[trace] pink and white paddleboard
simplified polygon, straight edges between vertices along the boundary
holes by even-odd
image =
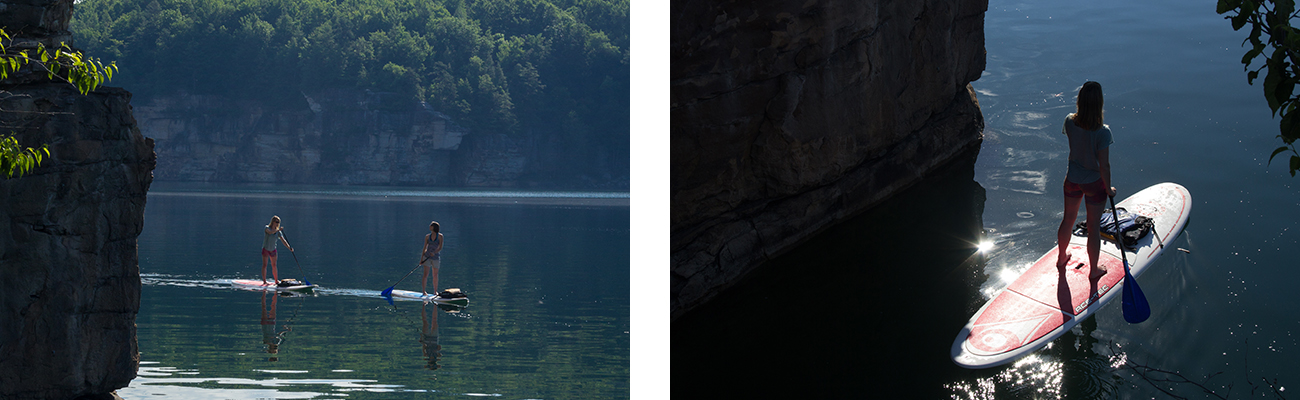
[[[236,286],[244,289],[261,290],[290,291],[295,291],[300,292],[309,291],[316,286],[300,282],[297,284],[289,286],[279,286],[274,282],[264,283],[260,280],[232,280],[231,283]]]
[[[975,314],[956,337],[951,350],[953,361],[963,367],[975,369],[1002,365],[1041,348],[1065,333],[1122,293],[1124,270],[1115,242],[1103,240],[1099,262],[1108,272],[1099,278],[1091,278],[1085,237],[1073,236],[1067,248],[1068,263],[1063,275],[1056,267],[1058,248],[1054,247],[1040,258],[1015,281],[992,298]],[[1118,203],[1118,207],[1155,220],[1154,233],[1139,240],[1135,252],[1126,252],[1131,274],[1136,278],[1171,245],[1187,223],[1191,207],[1190,193],[1183,186],[1173,183],[1162,183],[1147,188]]]

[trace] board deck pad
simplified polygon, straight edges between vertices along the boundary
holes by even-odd
[[[1099,264],[1107,269],[1107,274],[1091,280],[1086,250],[1083,246],[1072,245],[1067,248],[1068,261],[1065,270],[1065,284],[1062,288],[1061,274],[1056,265],[1059,252],[1055,249],[1045,254],[988,306],[975,322],[971,330],[969,342],[973,353],[981,355],[993,355],[1017,348],[1042,337],[1064,324],[1108,292],[1123,278],[1123,265],[1120,259],[1103,253]],[[1080,263],[1085,265],[1076,269]]]
[[[264,283],[260,280],[232,280],[231,282],[236,285],[260,290],[264,289],[268,290],[287,291],[300,291],[312,289],[315,285],[283,286],[278,286],[273,282]]]
[[[966,368],[985,368],[1007,363],[1045,346],[1085,319],[1090,317],[1108,302],[1121,295],[1124,276],[1124,263],[1119,257],[1120,251],[1114,242],[1102,239],[1098,263],[1108,271],[1097,279],[1091,279],[1086,246],[1087,238],[1073,235],[1066,245],[1068,258],[1064,274],[1055,267],[1059,248],[1055,245],[1028,268],[1014,281],[985,303],[958,334],[952,346],[952,356],[955,363]],[[1155,225],[1153,232],[1139,239],[1133,250],[1125,252],[1132,276],[1138,277],[1153,263],[1183,230],[1190,216],[1191,197],[1187,189],[1175,183],[1160,183],[1141,190],[1116,205],[1133,213],[1151,218]]]

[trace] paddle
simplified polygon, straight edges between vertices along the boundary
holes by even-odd
[[[296,257],[296,252],[295,254],[290,245],[290,251],[300,272],[300,275],[304,277],[303,281],[306,285],[311,286],[311,283],[305,279],[305,274],[302,269],[301,266]],[[283,236],[283,231],[281,231],[281,235]],[[287,237],[285,240],[287,245]]]
[[[1115,221],[1116,231],[1115,235],[1117,246],[1120,251],[1124,266],[1124,285],[1122,301],[1122,307],[1125,320],[1132,324],[1140,323],[1149,318],[1151,310],[1148,303],[1136,280],[1131,274],[1126,257],[1126,252],[1123,247],[1121,235],[1119,231],[1119,220],[1113,196],[1110,196],[1113,217]]]
[[[381,296],[391,298],[392,292],[397,284],[399,284],[405,279],[411,275],[416,269],[418,269],[425,260],[423,257],[420,262],[420,263],[394,284],[381,292]]]

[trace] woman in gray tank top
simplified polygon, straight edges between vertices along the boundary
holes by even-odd
[[[1067,174],[1063,185],[1064,199],[1064,215],[1058,230],[1058,250],[1057,269],[1063,269],[1067,264],[1074,265],[1083,263],[1069,260],[1067,250],[1081,201],[1086,209],[1087,231],[1086,249],[1089,259],[1091,278],[1099,278],[1107,273],[1106,269],[1098,264],[1100,249],[1099,221],[1106,198],[1115,196],[1115,189],[1112,185],[1109,146],[1113,143],[1112,132],[1104,122],[1104,101],[1101,86],[1098,82],[1088,81],[1079,90],[1076,106],[1076,112],[1067,116],[1061,132],[1068,137],[1069,151]]]
[[[440,224],[435,221],[430,223],[430,229],[431,233],[425,236],[420,265],[424,267],[424,276],[422,280],[422,290],[425,295],[429,293],[426,286],[431,276],[434,293],[437,293],[438,281],[438,276],[440,264],[440,252],[443,246],[443,235],[439,233],[440,229]]]
[[[283,242],[288,249],[292,252],[293,250],[283,235],[280,217],[273,216],[270,223],[265,227],[264,232],[265,236],[261,253],[262,257],[262,261],[261,278],[264,285],[267,284],[266,275],[266,267],[268,260],[270,261],[272,274],[274,281],[279,283],[277,263],[278,258],[277,253],[277,247],[279,242]]]

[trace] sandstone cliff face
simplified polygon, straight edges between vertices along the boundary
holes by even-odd
[[[49,145],[51,156],[30,174],[20,178],[0,179],[0,399],[66,399],[107,393],[126,386],[134,378],[139,361],[135,321],[139,309],[140,285],[136,240],[143,227],[143,213],[154,161],[153,142],[141,136],[131,115],[129,92],[114,88],[102,88],[85,97],[66,84],[46,83],[8,87],[0,93],[0,125],[16,133],[23,146]]]
[[[673,0],[672,5],[671,139],[672,153],[672,312],[674,317],[707,300],[758,265],[830,225],[856,214],[911,184],[956,155],[979,147],[984,123],[970,82],[979,78],[984,68],[983,18],[987,0],[754,1],[740,2]]]

